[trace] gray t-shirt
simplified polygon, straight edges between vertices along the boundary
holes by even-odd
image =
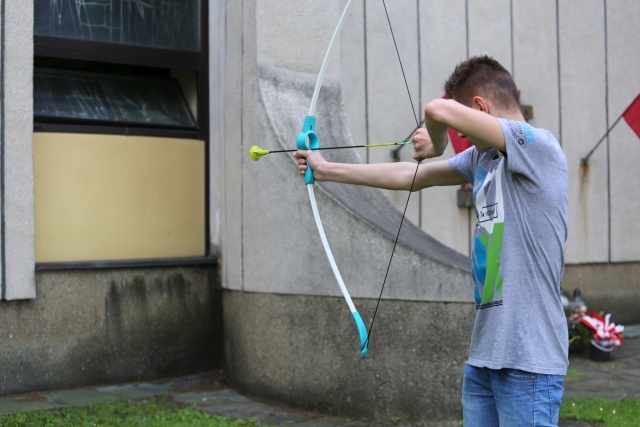
[[[477,220],[472,247],[472,272],[477,313],[470,346],[469,365],[493,369],[512,368],[542,374],[566,375],[568,363],[568,328],[560,297],[560,283],[564,266],[564,247],[567,236],[568,187],[566,158],[559,144],[550,132],[535,128],[526,123],[499,118],[505,136],[506,156],[499,156],[496,148],[480,154],[473,146],[449,160],[450,167],[472,184]]]

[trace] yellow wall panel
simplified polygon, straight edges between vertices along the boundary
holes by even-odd
[[[61,262],[205,256],[205,152],[204,141],[151,137],[48,133],[34,133],[34,170],[36,262]]]

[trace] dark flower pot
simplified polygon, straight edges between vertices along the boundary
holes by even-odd
[[[609,361],[613,359],[617,350],[617,346],[613,345],[605,345],[601,344],[594,340],[592,340],[590,346],[590,358],[595,361]]]

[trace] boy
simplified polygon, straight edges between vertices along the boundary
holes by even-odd
[[[462,396],[464,426],[538,426],[557,425],[568,359],[568,336],[567,325],[560,298],[560,284],[564,263],[564,246],[567,235],[568,182],[566,158],[557,140],[546,130],[534,128],[526,123],[519,107],[516,85],[508,71],[492,58],[480,55],[460,63],[445,84],[446,99],[436,99],[425,106],[426,129],[420,129],[412,136],[416,160],[441,156],[448,142],[447,129],[452,128],[471,142],[472,147],[450,159],[419,165],[413,190],[444,185],[472,184],[477,221],[472,248],[472,269],[476,314],[468,361],[464,372]],[[318,152],[299,151],[295,153],[302,174],[310,164],[318,181],[331,181],[397,190],[409,190],[417,167],[410,163],[364,164],[327,163]]]

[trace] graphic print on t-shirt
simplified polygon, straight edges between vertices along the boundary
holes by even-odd
[[[474,293],[477,309],[485,309],[503,304],[503,279],[500,274],[500,257],[504,227],[504,210],[502,188],[502,176],[503,162],[501,158],[497,167],[489,173],[479,165],[477,169],[474,181],[474,200],[478,222],[475,235],[474,242],[472,265],[474,282]]]

